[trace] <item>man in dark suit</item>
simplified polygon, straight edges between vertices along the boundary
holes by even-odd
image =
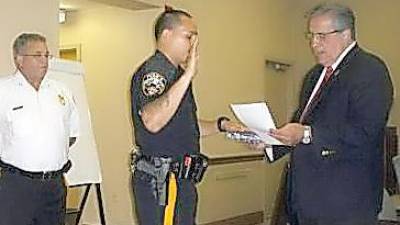
[[[384,131],[392,101],[393,90],[388,70],[382,60],[360,48],[355,41],[355,18],[352,10],[344,6],[333,4],[323,4],[312,9],[308,15],[308,37],[310,41],[310,46],[317,63],[306,76],[301,93],[299,107],[291,122],[276,130],[271,131],[271,134],[289,146],[273,146],[274,156],[278,158],[287,152],[291,151],[288,179],[288,200],[292,225],[374,225],[381,207],[383,188],[383,149]]]

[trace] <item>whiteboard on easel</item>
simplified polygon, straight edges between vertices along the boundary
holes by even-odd
[[[94,183],[101,183],[102,179],[100,166],[97,148],[91,123],[89,107],[86,92],[83,66],[80,62],[72,61],[57,58],[53,58],[50,62],[47,76],[54,80],[58,80],[68,87],[74,96],[78,108],[80,119],[80,134],[76,142],[69,150],[69,157],[73,165],[66,175],[67,182],[69,186]]]

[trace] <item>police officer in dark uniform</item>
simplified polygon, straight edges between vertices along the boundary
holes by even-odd
[[[141,225],[148,225],[175,224],[190,225],[195,224],[197,197],[195,183],[200,181],[207,165],[206,157],[200,154],[199,137],[205,135],[209,135],[224,131],[231,131],[244,129],[238,124],[230,121],[225,117],[221,117],[216,121],[198,120],[196,113],[197,109],[192,90],[191,81],[197,72],[198,52],[198,43],[197,28],[190,14],[180,10],[168,9],[157,18],[155,26],[155,35],[157,48],[156,52],[139,67],[132,79],[131,89],[132,111],[136,144],[139,150],[135,155],[133,162],[134,173],[133,178],[133,187],[138,218]]]

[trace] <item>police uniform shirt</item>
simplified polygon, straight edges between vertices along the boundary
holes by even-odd
[[[48,79],[46,75],[41,83],[39,90],[37,91],[29,84],[19,70],[16,74],[0,79],[0,157],[2,161],[24,170],[33,172],[46,171],[55,171],[61,169],[68,159],[69,141],[69,137],[78,137],[79,122],[77,109],[71,93],[61,83]]]
[[[172,157],[181,156],[184,154],[199,153],[199,130],[196,112],[197,108],[193,95],[191,84],[188,88],[176,112],[168,123],[158,133],[151,133],[145,127],[140,116],[141,109],[148,103],[156,99],[165,93],[184,72],[182,68],[174,66],[163,53],[157,50],[154,55],[142,64],[134,75],[132,81],[131,91],[132,99],[132,112],[136,143],[141,150],[143,154],[151,156],[165,156]]]

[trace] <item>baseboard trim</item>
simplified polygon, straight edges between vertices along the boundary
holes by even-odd
[[[264,216],[263,211],[258,211],[260,212],[251,213],[238,216],[214,222],[201,224],[202,225],[249,225],[262,224],[263,222],[263,218]]]

